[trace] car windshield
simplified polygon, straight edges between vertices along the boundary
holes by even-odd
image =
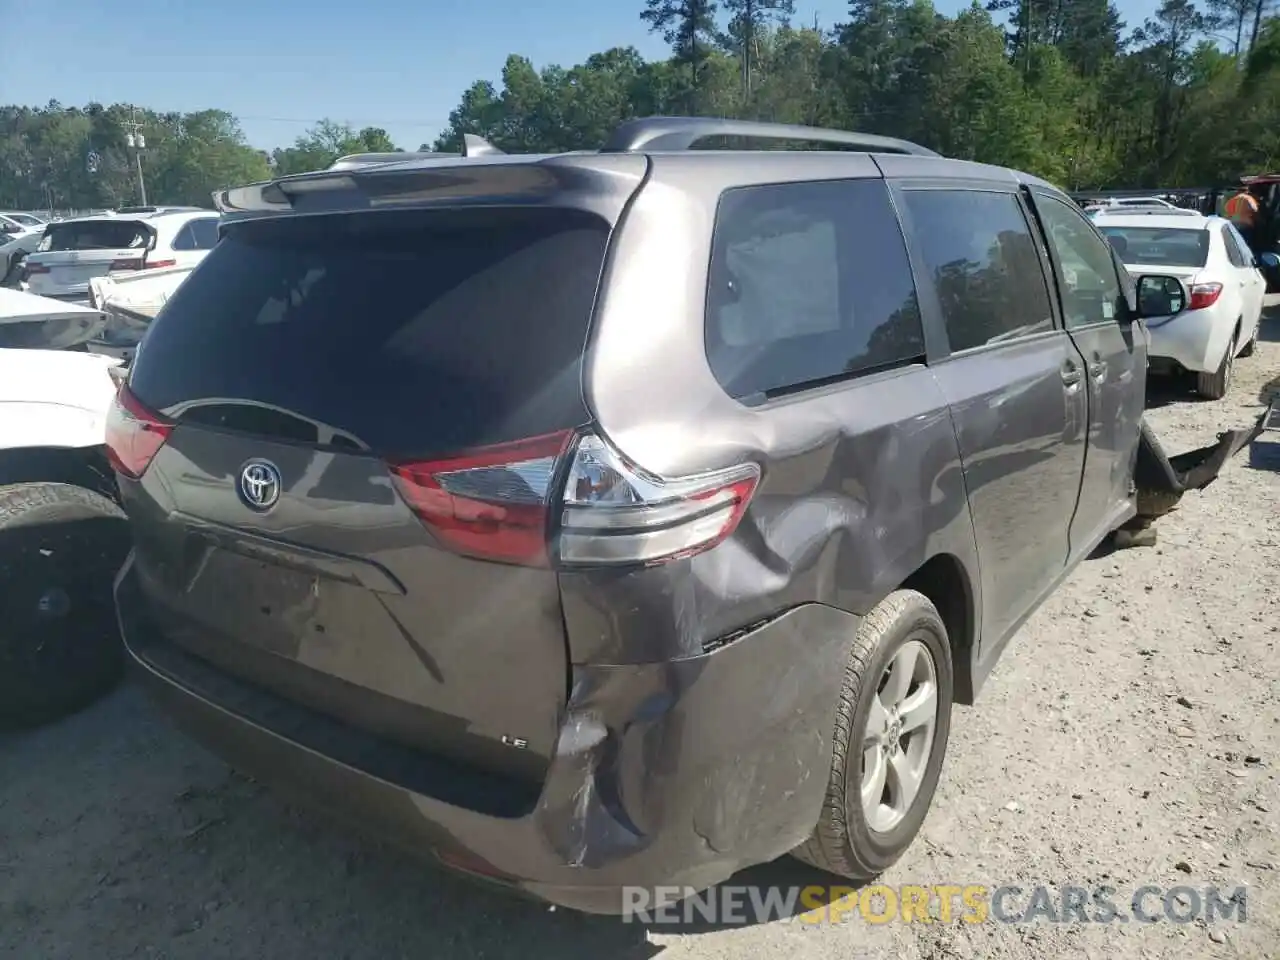
[[[17,213],[5,214],[6,218],[28,227],[38,227],[43,226],[43,222],[33,216]]]
[[[1167,228],[1104,226],[1103,231],[1124,263],[1192,268],[1203,267],[1207,262],[1210,240],[1209,232],[1203,228]]]

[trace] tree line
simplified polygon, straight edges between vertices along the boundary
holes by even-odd
[[[464,133],[479,134],[507,151],[532,152],[593,149],[624,119],[655,114],[698,114],[852,129],[913,140],[949,156],[1018,167],[1071,189],[1209,186],[1280,165],[1280,19],[1271,0],[1167,0],[1143,23],[1126,24],[1110,0],[986,0],[946,17],[927,0],[851,0],[842,23],[796,24],[792,0],[643,0],[639,19],[670,46],[670,56],[648,61],[630,46],[601,51],[572,67],[535,65],[516,53],[506,59],[499,84],[480,79],[465,91],[438,140],[419,149],[456,150]],[[93,104],[80,108],[51,103],[44,107],[0,106],[0,206],[24,208],[113,206],[136,200],[136,133],[143,136],[142,165],[151,202],[206,204],[214,188],[327,166],[340,154],[397,149],[384,130],[322,121],[288,146],[265,152],[248,145],[235,117],[221,109],[179,114]]]

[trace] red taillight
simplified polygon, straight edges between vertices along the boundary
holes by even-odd
[[[109,267],[109,271],[131,271],[142,270],[145,261],[141,258],[132,258],[130,259],[120,259],[112,261]]]
[[[442,459],[390,465],[394,483],[410,507],[445,544],[464,553],[505,562],[542,566],[548,562],[547,542],[552,479],[560,458],[574,435],[566,431],[512,443],[497,445]]]
[[[488,447],[447,459],[390,465],[394,483],[408,504],[446,546],[475,557],[543,567],[553,555],[560,566],[634,565],[664,562],[709,550],[732,535],[745,513],[761,475],[754,464],[678,480],[650,477],[628,462],[604,440],[593,433],[563,432],[510,444]],[[564,460],[572,447],[572,460],[565,466],[563,486],[556,484]],[[557,535],[553,550],[549,548],[551,534]]]
[[[127,384],[122,383],[109,412],[106,424],[106,451],[109,462],[116,471],[131,479],[140,478],[168,438],[173,428],[173,424],[145,407],[130,391]]]
[[[1204,309],[1213,306],[1219,298],[1223,290],[1223,285],[1219,283],[1204,283],[1191,286],[1191,295],[1188,310]]]
[[[32,263],[29,261],[24,261],[23,267],[27,276],[42,274],[49,274],[51,271],[50,267],[40,263]]]
[[[144,269],[152,269],[172,267],[176,265],[177,261],[172,258],[167,260],[144,261],[142,265]]]

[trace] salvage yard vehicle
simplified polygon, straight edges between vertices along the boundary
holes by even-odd
[[[157,313],[198,264],[191,263],[152,270],[118,273],[92,278],[89,282],[89,305],[104,315],[105,325],[101,335],[93,340],[90,349],[129,362]]]
[[[129,531],[115,498],[115,480],[106,458],[105,424],[117,388],[114,359],[71,350],[101,327],[100,316],[85,308],[0,289],[0,727],[28,726],[56,719],[91,703],[115,685],[123,671],[124,661],[110,581],[128,554]]]
[[[1058,189],[1025,173],[944,158],[914,143],[840,131],[712,119],[656,118],[623,123],[599,152],[522,157],[482,151],[293,176],[220,192],[221,240],[154,321],[112,410],[107,439],[136,544],[115,582],[125,644],[143,684],[184,729],[252,775],[461,870],[585,912],[624,912],[624,885],[697,891],[786,852],[851,879],[871,877],[898,860],[920,829],[939,781],[955,703],[971,704],[1017,629],[1103,539],[1173,508],[1183,491],[1208,484],[1250,431],[1236,431],[1172,464],[1143,423],[1147,343],[1142,294],[1183,288],[1170,273],[1131,278],[1091,221]],[[716,137],[811,142],[828,150],[693,150]]]
[[[11,215],[0,214],[0,288],[17,288],[26,258],[39,246],[44,228],[44,224],[30,224]]]
[[[1257,259],[1235,227],[1226,219],[1183,211],[1169,215],[1156,211],[1103,212],[1093,219],[1132,274],[1157,273],[1179,278],[1164,291],[1153,284],[1148,286],[1151,371],[1162,375],[1193,374],[1197,392],[1206,399],[1221,399],[1228,392],[1236,358],[1252,356],[1258,338],[1267,284]],[[1184,287],[1191,293],[1187,301]]]
[[[217,241],[217,211],[194,208],[153,206],[124,208],[114,213],[61,221],[47,226],[37,249],[26,258],[25,269],[29,291],[44,296],[83,302],[89,300],[89,282],[96,277],[198,264]]]

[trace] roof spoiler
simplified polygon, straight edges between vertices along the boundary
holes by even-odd
[[[696,143],[715,137],[731,137],[762,141],[793,141],[832,145],[863,152],[897,154],[936,158],[942,155],[912,141],[859,132],[796,125],[731,119],[672,116],[635,119],[624,122],[613,131],[599,152],[605,154],[633,153],[644,151],[683,151],[692,149]],[[504,154],[488,140],[473,134],[463,134],[462,153],[408,152],[355,154],[339,158],[327,170],[264,181],[213,193],[215,206],[223,214],[284,212],[291,207],[289,194],[330,189],[352,183],[344,174],[382,165],[446,158],[472,158]]]
[[[424,151],[408,152],[401,151],[354,154],[338,158],[327,170],[336,171],[355,169],[386,163],[395,163],[426,159],[435,159],[447,157],[471,157],[502,154],[503,152],[481,137],[471,134],[463,134],[463,149],[461,153],[434,151]]]

